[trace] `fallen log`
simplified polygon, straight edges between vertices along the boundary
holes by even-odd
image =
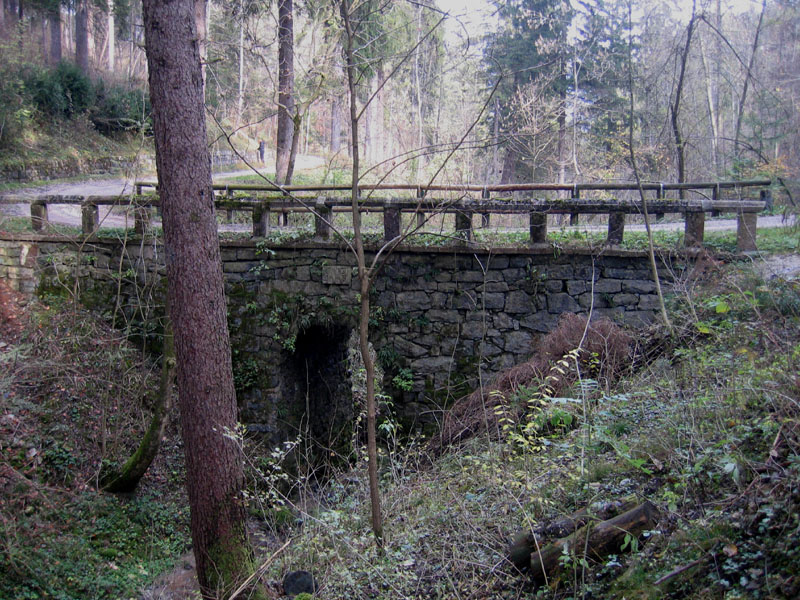
[[[523,532],[517,535],[511,545],[506,558],[520,570],[525,570],[529,567],[531,555],[539,550],[546,541],[553,538],[560,538],[568,535],[592,521],[604,521],[629,510],[637,506],[637,501],[630,499],[616,501],[595,503],[576,512],[548,523],[529,532]]]
[[[545,582],[550,578],[556,577],[568,567],[560,558],[566,554],[575,557],[577,562],[583,557],[599,560],[612,553],[619,552],[627,534],[637,539],[645,531],[654,527],[657,516],[657,509],[649,500],[642,504],[615,517],[594,525],[588,524],[568,536],[555,541],[531,555],[529,565],[532,578],[540,582]]]

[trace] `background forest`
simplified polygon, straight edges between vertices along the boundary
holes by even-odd
[[[798,168],[799,4],[790,0],[739,1],[519,0],[475,4],[468,14],[460,3],[362,1],[357,17],[358,94],[365,107],[359,132],[365,178],[417,182],[436,172],[456,144],[461,150],[448,160],[440,182],[485,184],[524,181],[632,180],[627,141],[629,119],[634,121],[634,146],[646,180],[679,181],[767,176],[796,180]],[[206,94],[211,144],[218,150],[233,148],[253,161],[260,140],[266,141],[270,165],[279,156],[278,179],[285,182],[289,153],[324,155],[332,165],[347,165],[350,145],[340,20],[332,3],[293,0],[209,2],[198,15],[205,33]],[[141,7],[135,0],[58,2],[54,0],[3,0],[0,87],[0,149],[19,152],[35,143],[37,129],[54,120],[87,120],[102,132],[149,131]]]

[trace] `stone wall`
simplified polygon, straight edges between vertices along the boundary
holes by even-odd
[[[445,405],[468,392],[495,373],[528,358],[542,335],[554,328],[561,313],[594,313],[633,327],[653,321],[658,301],[646,258],[642,253],[622,252],[554,254],[552,250],[518,249],[488,252],[463,248],[403,249],[390,256],[376,279],[372,296],[371,341],[384,374],[383,387],[405,424],[433,420]],[[333,425],[351,421],[353,407],[343,390],[349,389],[359,365],[347,355],[357,318],[358,283],[354,257],[347,249],[332,245],[312,244],[269,248],[249,241],[220,244],[229,303],[229,320],[242,419],[254,430],[277,435],[302,423],[306,411],[339,415],[314,426],[341,441],[351,433]],[[18,289],[32,290],[34,267],[41,287],[53,290],[79,273],[84,299],[109,311],[116,307],[122,322],[142,322],[141,333],[144,337],[158,329],[153,325],[163,306],[163,249],[158,241],[130,241],[122,256],[120,243],[98,240],[84,246],[80,258],[68,243],[29,240],[0,242],[0,275],[18,283]]]

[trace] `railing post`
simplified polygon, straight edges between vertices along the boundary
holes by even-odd
[[[420,229],[425,225],[426,217],[425,212],[419,209],[416,214],[417,228]],[[426,194],[425,193],[422,188],[418,186],[416,192],[416,197],[419,205]]]
[[[260,202],[253,205],[252,218],[253,237],[266,237],[269,233],[271,228],[270,217],[271,214],[269,202]]]
[[[529,220],[530,242],[534,244],[545,243],[547,235],[547,213],[531,211],[529,214]]]
[[[624,212],[609,212],[608,224],[607,243],[610,245],[617,245],[621,244],[623,240],[626,216]]]
[[[473,212],[469,210],[458,208],[455,213],[455,236],[465,243],[471,242],[473,237],[472,222]]]
[[[570,213],[570,218],[569,222],[570,226],[577,226],[579,223],[579,213]],[[573,200],[580,200],[580,191],[576,183],[573,187]]]
[[[773,198],[772,193],[770,189],[761,189],[760,192],[760,200],[765,202],[764,210],[769,211],[773,210]]]
[[[740,211],[738,215],[737,224],[737,248],[739,252],[750,252],[757,251],[756,238],[758,213],[749,212],[747,213]]]
[[[491,221],[491,212],[481,212],[481,227],[486,228],[490,227]],[[481,200],[490,200],[490,193],[487,187],[484,187],[481,194]]]
[[[716,200],[720,199],[720,187],[717,182],[712,189],[712,201],[716,201]],[[717,210],[711,210],[711,217],[718,217],[721,213]]]
[[[401,212],[399,207],[395,206],[393,200],[386,200],[384,206],[383,213],[384,235],[384,240],[387,242],[392,240],[400,236],[401,220]]]
[[[97,204],[85,202],[81,205],[82,219],[82,233],[88,235],[93,233],[98,229],[99,215],[99,208]]]
[[[233,219],[233,209],[229,208],[226,208],[226,223],[231,223]],[[225,191],[226,200],[230,201],[233,199],[234,191],[230,190],[228,186],[226,186]]]
[[[663,183],[661,183],[659,187],[656,191],[656,200],[663,200],[664,198]],[[665,215],[664,212],[656,212],[655,217],[657,223],[663,220]]]
[[[685,212],[685,238],[684,242],[686,247],[699,246],[703,245],[705,214],[702,210],[697,212]]]
[[[318,197],[315,202],[314,206],[315,214],[315,237],[320,240],[325,241],[329,241],[331,236],[330,220],[332,215],[332,211],[330,207],[326,205],[326,197]]]
[[[149,229],[151,220],[150,217],[150,206],[135,204],[133,208],[134,216],[134,230],[137,235],[145,235]]]
[[[41,231],[46,228],[48,221],[48,215],[47,204],[43,202],[37,202],[35,201],[30,204],[31,221],[32,229],[35,231]]]

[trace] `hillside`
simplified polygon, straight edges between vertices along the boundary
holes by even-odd
[[[306,569],[315,575],[321,598],[569,598],[795,598],[800,591],[800,490],[798,486],[800,427],[800,288],[796,279],[761,274],[752,264],[702,261],[669,301],[679,337],[669,338],[659,329],[613,337],[616,350],[608,354],[587,335],[585,357],[576,352],[575,327],[563,326],[545,342],[553,350],[556,340],[570,351],[535,355],[529,364],[539,365],[527,378],[496,386],[478,427],[452,445],[400,433],[389,413],[382,416],[382,478],[387,536],[385,552],[377,554],[370,533],[363,450],[354,449],[352,470],[337,471],[324,480],[281,464],[287,448],[270,451],[248,444],[251,525],[264,559],[291,539],[290,543],[266,568],[263,578],[269,597],[281,597],[281,580],[288,570]],[[119,497],[95,491],[101,462],[125,460],[146,425],[157,379],[151,360],[121,339],[120,333],[68,300],[50,297],[27,301],[3,288],[0,396],[0,484],[3,490],[0,596],[11,599],[34,598],[185,597],[186,566],[181,558],[188,549],[187,507],[183,493],[180,442],[173,424],[156,461],[134,497]],[[658,517],[640,536],[627,538],[622,548],[600,558],[568,545],[559,562],[563,569],[540,586],[506,560],[510,540],[519,534],[517,552],[532,540],[541,548],[563,533],[564,517],[588,507],[598,515],[649,499]],[[634,361],[618,359],[628,339]]]

